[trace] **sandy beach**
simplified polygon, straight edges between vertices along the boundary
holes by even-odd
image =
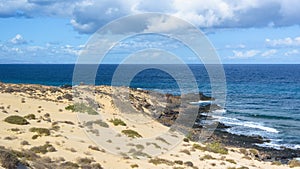
[[[88,168],[123,169],[138,168],[145,169],[162,168],[179,169],[183,168],[216,169],[232,169],[236,168],[243,169],[255,169],[259,168],[264,169],[282,169],[299,164],[299,162],[290,160],[289,164],[282,164],[277,161],[265,161],[260,159],[260,153],[258,150],[226,146],[215,142],[200,143],[192,141],[184,137],[179,140],[177,146],[167,151],[163,151],[164,148],[168,148],[167,144],[164,145],[163,141],[152,143],[147,142],[143,145],[126,143],[127,146],[131,146],[135,153],[121,154],[110,153],[110,150],[115,150],[122,149],[115,140],[117,140],[117,136],[130,141],[139,140],[138,136],[146,138],[158,135],[169,130],[169,127],[158,120],[151,120],[141,123],[137,123],[123,114],[112,101],[112,90],[124,90],[127,88],[117,87],[113,89],[109,86],[96,86],[94,91],[95,97],[95,102],[98,106],[98,111],[102,119],[101,124],[98,120],[99,127],[92,123],[89,127],[88,123],[83,121],[81,116],[87,115],[88,113],[73,112],[70,105],[74,105],[75,101],[72,97],[72,88],[68,87],[55,87],[36,85],[12,84],[8,84],[0,83],[0,107],[1,111],[0,116],[1,121],[0,152],[0,162],[3,168],[14,168],[24,166],[28,168]],[[134,110],[141,109],[146,115],[151,108],[163,107],[165,103],[153,102],[155,95],[149,95],[146,91],[133,90],[129,90],[132,95],[131,104]],[[101,129],[101,125],[104,130],[113,130],[117,135],[111,136],[111,140],[104,140],[106,146],[102,147],[91,136],[88,129]],[[153,149],[165,152],[161,155],[155,156],[148,156],[146,153],[142,155],[143,150],[147,151]],[[7,120],[11,116],[23,118],[22,124],[17,124],[16,120]],[[131,135],[124,130],[136,132],[133,138],[128,139]],[[95,134],[99,139],[102,133]],[[91,119],[96,120],[91,114]]]

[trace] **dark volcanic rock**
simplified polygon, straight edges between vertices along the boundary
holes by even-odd
[[[73,96],[72,95],[67,93],[68,94],[65,94],[62,96],[63,98],[68,100],[71,101],[72,101]]]

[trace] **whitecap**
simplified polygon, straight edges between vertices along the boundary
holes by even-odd
[[[226,110],[224,109],[221,109],[213,111],[213,113],[226,113]]]
[[[206,103],[210,103],[213,102],[208,100],[206,101],[200,100],[196,102],[189,102],[189,104],[194,105],[198,105]]]
[[[228,125],[233,125],[242,126],[250,128],[254,128],[262,130],[267,132],[274,133],[279,133],[279,131],[277,129],[269,127],[264,126],[261,124],[253,122],[243,121],[239,120],[235,118],[232,118],[220,116],[213,116],[211,117],[215,118],[221,122]]]

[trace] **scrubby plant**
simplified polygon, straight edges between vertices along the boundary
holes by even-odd
[[[114,126],[118,126],[118,125],[122,126],[126,126],[126,123],[122,120],[118,118],[115,118],[108,121],[114,124]]]
[[[109,126],[107,123],[99,119],[94,121],[89,121],[84,124],[88,127],[92,127],[93,124],[95,124],[105,128],[108,128]]]
[[[142,138],[142,136],[137,132],[133,130],[127,129],[129,130],[122,130],[121,132],[125,135],[132,138]]]
[[[36,153],[40,153],[45,154],[48,152],[55,152],[56,150],[51,144],[47,143],[41,146],[36,146],[31,148],[30,151],[32,151]]]
[[[50,134],[50,130],[46,128],[39,128],[33,127],[28,130],[31,132],[35,132],[40,136],[44,136],[42,135],[46,136],[49,136]]]
[[[97,112],[91,107],[83,103],[75,103],[75,104],[67,106],[67,107],[64,108],[67,110],[69,110],[73,112],[88,113],[90,115],[98,115],[98,112]]]
[[[140,166],[137,164],[131,164],[130,167],[133,168],[138,168]]]
[[[17,132],[21,130],[18,128],[11,128],[10,130],[14,132]]]
[[[228,149],[224,147],[221,143],[215,142],[211,143],[210,143],[206,145],[206,150],[211,152],[223,154],[228,154]]]
[[[32,138],[34,140],[38,138],[40,136],[38,135],[33,135]]]
[[[241,148],[240,150],[239,148],[240,153],[244,154],[245,155],[249,154],[248,153],[248,152],[245,148]]]
[[[182,150],[179,152],[184,153],[188,155],[191,155],[190,151],[186,149]]]
[[[299,161],[295,159],[291,160],[288,162],[288,165],[292,168],[296,167],[300,167],[300,161]]]
[[[279,161],[274,161],[270,164],[273,165],[275,165],[279,166],[283,164]]]
[[[19,144],[24,145],[30,145],[28,141],[24,140]]]
[[[66,150],[68,150],[74,153],[77,152],[74,148],[66,148]]]
[[[30,123],[24,118],[20,116],[16,115],[11,115],[13,116],[6,117],[4,120],[5,122],[13,124],[22,125],[26,125]]]
[[[103,169],[103,167],[98,163],[92,163],[91,165],[91,169]],[[83,167],[82,166],[82,168],[83,168]]]
[[[183,141],[185,142],[189,142],[189,138],[184,138]]]
[[[274,161],[270,164],[273,165],[281,165],[283,164],[279,161]]]
[[[68,161],[67,162],[63,162],[65,163],[60,164],[60,168],[63,169],[78,169],[79,167],[79,165],[75,163]]]
[[[69,110],[73,112],[75,111],[75,105],[67,105],[69,106],[65,107],[65,110]]]
[[[193,144],[193,148],[198,150],[205,151],[206,151],[206,147],[204,147],[198,144]]]
[[[249,151],[252,155],[257,156],[259,155],[259,151],[255,149],[250,149]]]
[[[1,166],[5,168],[12,169],[17,168],[17,166],[19,163],[19,161],[16,155],[13,153],[7,150],[1,149],[0,150],[0,162]]]
[[[90,158],[84,157],[86,158],[78,158],[77,157],[76,162],[81,165],[90,164],[93,162],[95,162],[95,160]]]
[[[181,160],[175,160],[174,163],[179,165],[183,165],[183,161]]]
[[[221,154],[228,154],[228,149],[224,147],[221,143],[215,142],[211,143],[209,143],[204,147],[198,144],[195,144],[194,143],[193,148],[203,151],[207,151]]]
[[[185,164],[184,165],[189,167],[193,167],[194,165],[191,161],[187,161],[183,163]]]
[[[23,117],[26,119],[31,120],[37,119],[35,118],[37,117],[33,114],[29,114]]]
[[[98,148],[100,147],[89,145],[88,148],[95,151],[105,152],[105,150],[103,149]]]
[[[206,160],[210,160],[217,159],[215,158],[210,155],[207,154],[202,157],[200,157],[200,159],[201,161]]]
[[[158,158],[153,158],[155,159],[151,159],[150,158],[149,163],[155,164],[153,165],[165,164],[171,166],[173,166],[175,163],[172,161],[166,159]]]
[[[232,159],[227,159],[224,161],[226,161],[233,164],[238,164]]]

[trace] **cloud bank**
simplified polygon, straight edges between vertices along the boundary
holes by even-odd
[[[126,1],[118,0],[34,0],[9,0],[11,1],[0,0],[0,17],[26,17],[30,18],[40,16],[46,16],[66,17],[70,18],[70,22],[74,29],[81,33],[94,33],[98,28],[111,21],[122,16],[145,12],[161,12],[177,16],[184,19],[201,28],[232,28],[265,27],[269,26],[274,27],[300,25],[300,16],[298,11],[300,8],[300,4],[298,0],[246,0],[242,1],[238,0],[213,0],[209,1],[201,0],[192,0],[188,1],[178,0],[168,0],[159,2],[151,0],[130,0]]]

